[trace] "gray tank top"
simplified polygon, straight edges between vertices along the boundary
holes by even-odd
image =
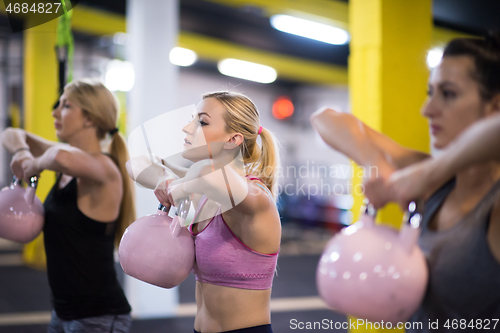
[[[500,195],[500,181],[496,182],[486,195],[463,219],[447,230],[435,231],[429,229],[429,223],[455,185],[455,179],[446,184],[430,197],[426,203],[419,244],[426,256],[430,272],[429,282],[423,303],[411,319],[414,324],[422,323],[422,329],[410,329],[406,332],[482,332],[489,319],[489,329],[483,331],[494,332],[500,332],[500,265],[493,255],[487,243],[487,232],[492,210]],[[438,320],[437,330],[429,328],[429,322],[435,322]],[[452,325],[453,321],[458,324],[454,330]],[[445,327],[448,320],[449,327]],[[466,322],[466,326],[459,325]],[[469,326],[472,322],[475,327]],[[482,320],[481,326],[478,320]]]

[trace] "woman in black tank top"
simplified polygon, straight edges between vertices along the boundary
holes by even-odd
[[[58,172],[57,180],[44,203],[45,212],[44,241],[47,258],[47,269],[53,307],[52,318],[47,332],[128,332],[131,325],[130,306],[116,277],[113,252],[125,229],[135,218],[132,185],[125,168],[128,155],[124,139],[115,127],[117,122],[118,106],[115,97],[102,83],[92,80],[77,80],[67,85],[57,107],[52,111],[57,137],[63,144],[49,141],[20,129],[7,129],[2,136],[3,145],[13,154],[11,166],[13,172],[17,177],[26,179],[47,169]],[[102,154],[101,143],[109,143],[109,154]]]
[[[320,110],[310,118],[313,125],[329,145],[346,154],[361,166],[378,166],[380,178],[365,181],[366,195],[378,209],[391,201],[397,202],[405,209],[411,200],[426,199],[426,206],[419,245],[426,255],[430,270],[429,283],[423,303],[411,320],[421,326],[415,326],[414,332],[426,332],[500,330],[500,35],[492,35],[484,39],[457,39],[450,42],[445,49],[441,63],[433,70],[429,82],[428,98],[421,112],[429,121],[433,147],[442,151],[438,156],[431,156],[405,148],[379,133],[372,130],[351,115],[340,114],[330,109]]]

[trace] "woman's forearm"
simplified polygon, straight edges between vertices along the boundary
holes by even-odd
[[[163,158],[165,159],[161,159],[161,163],[169,169],[173,171],[178,177],[185,177],[186,174],[188,170],[188,168],[183,167],[175,163],[169,159],[167,158]]]
[[[174,179],[179,178],[176,174],[162,163],[160,158],[153,156],[153,162],[149,156],[143,155],[137,157],[131,158],[126,164],[127,171],[132,180],[145,187],[151,189],[155,189],[159,181],[167,179]]]
[[[33,156],[37,157],[42,155],[46,150],[53,146],[59,144],[48,140],[19,128],[8,128],[3,131],[2,136],[2,143],[6,149],[12,153],[16,151],[21,148],[29,148],[29,149]]]
[[[36,167],[40,172],[44,170],[50,170],[58,172],[62,172],[65,173],[64,163],[62,163],[63,155],[65,152],[60,148],[62,147],[54,146],[45,151],[41,156],[35,158],[34,163]]]
[[[474,124],[467,129],[440,154],[432,160],[435,168],[435,177],[446,179],[451,177],[460,171],[475,164],[493,161],[500,162],[500,116],[489,117]]]
[[[355,117],[349,114],[342,113],[329,109],[325,109],[317,112],[311,116],[311,123],[326,143],[334,149],[345,155],[362,167],[377,167],[376,177],[387,177],[398,167],[393,161],[392,156],[378,146],[376,141],[372,137],[371,130]]]
[[[382,153],[373,143],[365,129],[363,123],[353,116],[349,114],[337,112],[330,109],[324,109],[314,113],[311,117],[311,123],[325,142],[334,149],[345,155],[360,165],[368,165],[379,158]]]
[[[1,138],[3,146],[11,153],[13,153],[23,148],[30,148],[26,141],[26,134],[24,130],[15,128],[8,128],[3,131]]]
[[[40,174],[44,170],[51,170],[59,172],[63,172],[65,171],[63,166],[60,162],[61,158],[61,148],[54,146],[53,148],[47,149],[45,153],[40,156],[34,159],[30,152],[29,156],[21,161],[14,165],[13,171],[15,175],[19,177],[21,176],[27,180],[32,176]],[[22,169],[21,171],[16,173],[16,170],[19,171],[16,166],[16,165]]]
[[[336,150],[342,153],[356,162],[357,164],[365,166],[370,165],[390,165],[394,168],[398,169],[420,161],[429,157],[428,154],[402,146],[387,136],[374,130],[352,115],[335,111],[331,109],[325,108],[314,113],[311,117],[311,123],[326,143]]]
[[[182,188],[185,193],[195,193],[204,195],[209,199],[222,205],[224,209],[229,208],[233,208],[233,204],[236,205],[244,199],[248,193],[248,185],[246,180],[230,165],[220,166],[212,166],[211,160],[203,160],[192,165],[186,175],[183,179],[174,181],[174,183],[179,181],[183,184]]]

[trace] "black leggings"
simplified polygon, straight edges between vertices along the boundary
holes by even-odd
[[[219,333],[273,333],[271,326],[271,324],[266,324],[268,325],[263,325],[246,328],[228,331],[222,332]],[[202,333],[195,330],[194,329],[194,333]]]

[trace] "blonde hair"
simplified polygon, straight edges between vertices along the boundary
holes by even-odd
[[[99,140],[103,140],[107,133],[115,129],[118,116],[118,103],[114,94],[105,87],[102,83],[97,80],[89,79],[80,79],[72,82],[66,85],[64,91],[67,99],[76,104],[93,123],[97,129],[97,136]],[[129,160],[129,156],[124,137],[118,131],[112,135],[112,138],[109,154],[115,163],[119,168],[122,180],[123,192],[119,215],[115,231],[115,245],[117,246],[126,228],[136,219],[136,215],[134,201],[134,188],[131,180],[128,175],[125,164]]]
[[[213,98],[219,101],[224,107],[226,111],[223,116],[226,123],[226,131],[229,133],[241,133],[244,138],[241,148],[246,173],[260,178],[271,192],[275,200],[277,199],[277,180],[276,173],[280,164],[279,157],[279,150],[276,139],[272,133],[264,127],[259,135],[258,133],[260,126],[259,113],[254,103],[246,96],[239,93],[223,91],[208,93],[203,95],[202,99]],[[262,148],[257,143],[257,136],[261,135]]]

